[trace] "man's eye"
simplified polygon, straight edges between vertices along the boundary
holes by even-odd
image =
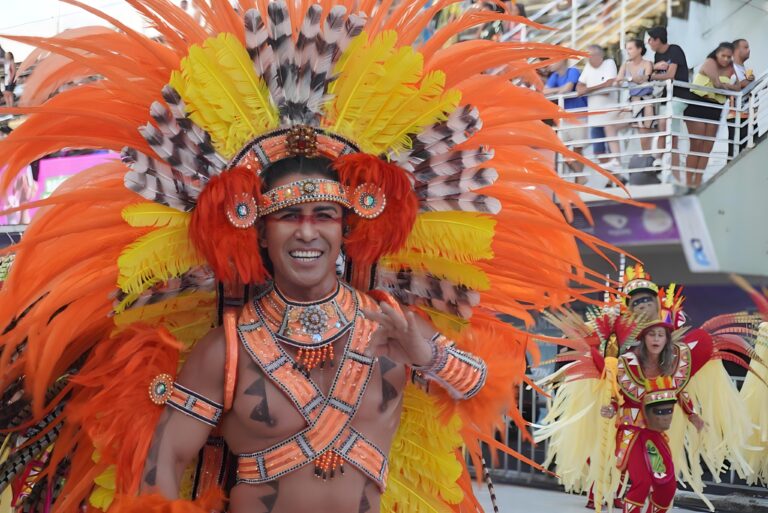
[[[298,219],[298,214],[294,213],[287,213],[278,218],[280,219],[278,220],[293,221],[297,219]]]

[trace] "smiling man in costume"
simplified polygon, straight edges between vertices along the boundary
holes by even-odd
[[[327,158],[287,157],[261,172],[265,189],[260,206],[259,239],[274,280],[255,293],[255,298],[239,313],[236,328],[228,323],[212,331],[195,346],[180,374],[177,385],[157,380],[159,401],[168,400],[147,460],[142,489],[177,498],[184,469],[197,455],[217,422],[230,450],[238,456],[236,483],[230,493],[230,511],[345,511],[378,511],[379,495],[386,485],[388,453],[401,415],[403,389],[411,371],[439,382],[457,398],[470,398],[478,392],[486,379],[484,362],[455,349],[425,321],[411,312],[404,313],[395,301],[383,296],[381,306],[339,279],[336,274],[346,216],[373,216],[386,208],[381,197],[363,196],[360,204],[352,206]],[[226,354],[227,336],[235,340],[236,353]],[[231,411],[221,412],[230,393]],[[224,376],[227,368],[235,369],[236,376]],[[232,383],[234,388],[227,391],[225,383]],[[237,208],[232,217],[239,223]],[[345,166],[343,157],[336,165]]]

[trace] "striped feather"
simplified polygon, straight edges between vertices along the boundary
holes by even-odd
[[[312,4],[307,11],[296,42],[294,66],[290,67],[294,73],[285,85],[286,89],[285,93],[286,97],[285,110],[281,112],[282,118],[291,124],[300,124],[317,125],[320,117],[324,90],[324,82],[317,84],[322,88],[318,91],[313,91],[313,70],[319,58],[319,50],[318,45],[321,22],[322,7],[316,4]]]
[[[352,14],[345,18],[346,10],[345,6],[337,5],[332,8],[326,17],[323,30],[319,36],[318,45],[318,58],[313,69],[311,87],[313,96],[311,102],[323,102],[329,97],[327,93],[329,83],[337,78],[333,71],[336,64],[353,39],[361,33],[365,24],[365,18],[358,15]],[[318,97],[321,91],[323,96]]]
[[[389,293],[401,303],[408,306],[414,306],[429,310],[433,310],[454,317],[464,319],[468,319],[472,317],[473,310],[471,305],[465,302],[453,303],[442,300],[427,298],[422,297],[400,289],[392,288],[381,286],[381,288]]]
[[[426,159],[415,167],[413,171],[415,179],[421,182],[428,182],[438,176],[444,176],[453,175],[466,169],[478,166],[494,157],[494,150],[486,148],[478,148],[471,150],[452,151],[448,153],[432,156]]]
[[[492,185],[498,178],[498,172],[492,168],[481,168],[475,169],[465,170],[455,175],[441,177],[437,177],[426,183],[418,183],[415,188],[417,196],[421,199],[446,197],[472,191]]]
[[[32,486],[32,490],[21,504],[20,513],[38,513],[50,510],[50,504],[56,500],[61,492],[68,476],[71,465],[70,459],[64,458],[58,465],[53,475],[52,482],[52,486],[49,486],[49,475],[44,475],[41,480],[26,483]]]
[[[0,430],[5,431],[18,427],[28,422],[32,419],[32,407],[30,401],[20,393],[24,384],[23,377],[15,382],[15,386],[7,388],[0,401],[3,406],[3,410],[0,414]],[[46,394],[46,399],[45,404],[48,404],[56,398],[64,389],[69,380],[63,378],[58,380],[54,383]]]
[[[165,137],[170,139],[174,144],[191,154],[191,158],[186,159],[188,164],[195,172],[208,178],[219,173],[223,169],[222,165],[224,158],[216,153],[204,131],[190,120],[186,124],[188,128],[183,128],[170,110],[160,102],[154,102],[150,108],[150,114]]]
[[[270,37],[266,40],[273,52],[275,73],[274,77],[276,89],[281,90],[277,95],[273,94],[273,99],[281,114],[281,120],[285,111],[289,93],[285,90],[296,74],[295,53],[296,53],[295,44],[291,36],[291,23],[289,11],[284,0],[279,0],[268,3],[268,16],[270,23]],[[271,86],[270,92],[275,92]]]
[[[29,463],[37,459],[43,452],[46,449],[54,443],[63,424],[57,422],[51,429],[34,442],[12,454],[8,458],[0,467],[0,493],[26,468]],[[32,428],[30,430],[33,434],[26,435],[31,437],[40,432],[56,421],[61,409],[57,407],[54,413],[48,415]]]
[[[173,138],[167,136],[162,129],[158,128],[148,122],[145,126],[138,128],[141,134],[158,156],[175,169],[179,171],[186,176],[207,182],[209,175],[208,166],[194,153],[187,148],[183,141],[183,132],[180,137]]]
[[[148,200],[182,211],[191,211],[194,207],[202,187],[200,182],[186,177],[166,164],[151,158],[132,148],[123,148],[122,155],[123,162],[132,169],[125,176],[124,180],[126,187]]]
[[[337,49],[333,59],[335,63],[346,50],[354,38],[360,34],[365,26],[366,20],[363,15],[351,14],[344,23],[344,29],[341,33],[336,43]]]
[[[218,171],[223,170],[228,163],[226,159],[215,151],[209,134],[195,123],[187,116],[185,104],[178,92],[171,85],[165,85],[162,90],[162,95],[177,125],[184,131],[186,136],[194,146],[198,154],[204,158],[212,167]]]
[[[468,192],[457,194],[436,198],[427,198],[420,201],[419,206],[421,212],[444,211],[458,211],[483,213],[497,215],[501,210],[501,202],[494,197]]]
[[[455,304],[466,304],[470,306],[478,306],[480,298],[479,293],[464,286],[457,285],[447,280],[438,278],[430,274],[404,270],[398,271],[380,270],[377,275],[379,285],[392,289],[396,289],[418,297]]]
[[[180,276],[167,281],[139,294],[128,294],[118,291],[114,305],[114,311],[118,314],[122,311],[154,304],[174,298],[182,294],[198,291],[216,291],[216,281],[212,271],[205,267],[201,266],[192,269]]]
[[[448,152],[455,146],[464,142],[477,132],[482,126],[478,109],[470,105],[466,105],[451,112],[447,120],[436,123],[426,128],[416,136],[412,136],[413,144],[410,149],[399,154],[394,159],[403,169],[412,170],[428,158]]]
[[[270,91],[271,99],[276,107],[282,102],[283,94],[282,89],[278,86],[274,52],[273,48],[270,44],[270,35],[263,18],[257,9],[251,9],[246,12],[244,17],[245,25],[246,48],[253,63],[256,73],[265,80]]]

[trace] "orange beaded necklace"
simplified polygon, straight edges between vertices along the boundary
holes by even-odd
[[[329,297],[313,302],[298,302],[287,299],[273,284],[256,297],[254,304],[269,331],[276,340],[297,348],[296,367],[306,373],[316,367],[333,366],[335,357],[333,347],[334,342],[348,333],[353,324],[357,308],[353,290],[346,284],[338,282],[336,289]]]

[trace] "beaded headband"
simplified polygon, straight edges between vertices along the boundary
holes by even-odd
[[[636,279],[627,283],[624,287],[623,293],[630,294],[636,291],[642,290],[646,290],[653,293],[658,293],[659,288],[658,285],[648,279]]]
[[[285,128],[269,132],[258,137],[246,145],[228,164],[227,169],[237,166],[242,166],[259,174],[270,165],[286,158],[299,156],[308,157],[323,157],[333,160],[341,156],[360,152],[357,146],[345,138],[322,129],[305,125],[296,125],[289,128]]]
[[[282,185],[264,193],[258,206],[253,197],[248,194],[242,193],[235,196],[226,210],[226,214],[231,224],[237,228],[246,229],[254,225],[257,219],[294,205],[313,202],[334,202],[351,209],[359,216],[368,219],[376,218],[383,212],[386,206],[386,197],[381,188],[373,183],[362,183],[350,194],[341,182],[327,179],[309,178]]]
[[[260,206],[259,215],[264,216],[294,205],[312,202],[336,202],[349,209],[350,205],[344,186],[336,181],[325,179],[303,179],[274,188],[263,195]]]

